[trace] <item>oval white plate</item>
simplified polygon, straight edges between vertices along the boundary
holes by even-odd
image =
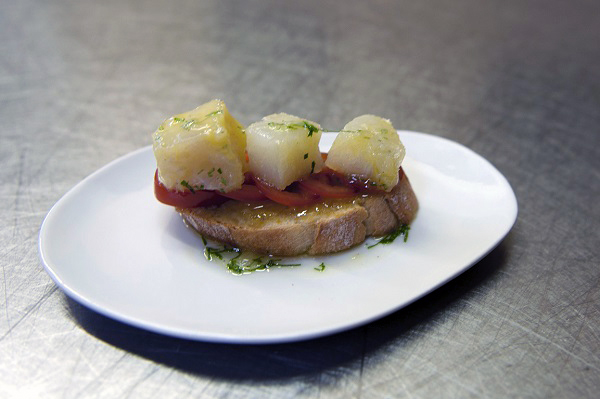
[[[178,337],[228,343],[271,343],[307,339],[355,327],[386,315],[407,305],[443,284],[468,268],[494,248],[513,226],[517,213],[516,198],[506,179],[487,161],[469,149],[452,141],[421,133],[400,131],[408,155],[403,165],[420,202],[420,210],[411,228],[408,243],[402,240],[368,249],[364,244],[342,254],[303,259],[300,267],[282,268],[240,276],[230,274],[222,263],[205,261],[201,239],[186,227],[173,208],[158,203],[153,197],[153,177],[155,162],[150,146],[116,160],[84,179],[55,204],[43,222],[39,238],[40,254],[47,272],[70,297],[104,315],[149,330]],[[334,140],[335,134],[323,134],[321,149],[326,151]],[[322,262],[327,266],[323,273],[313,269]]]

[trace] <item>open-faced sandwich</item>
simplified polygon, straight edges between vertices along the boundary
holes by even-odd
[[[155,195],[159,201],[175,207],[189,225],[203,235],[241,249],[273,255],[325,254],[340,251],[361,243],[369,236],[381,236],[411,222],[415,217],[418,207],[417,199],[401,166],[405,149],[390,121],[373,115],[360,116],[351,121],[339,132],[327,155],[318,151],[322,130],[318,123],[283,113],[269,115],[245,128],[229,113],[223,101],[213,100],[193,110],[167,119],[153,135],[153,148],[157,163],[155,178]]]

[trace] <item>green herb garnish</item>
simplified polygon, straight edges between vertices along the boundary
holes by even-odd
[[[308,153],[305,153],[304,155],[304,159],[307,159],[308,157]]]
[[[207,260],[212,261],[214,256],[215,257],[221,260],[223,260],[223,253],[238,253],[241,251],[237,248],[236,248],[225,246],[222,249],[211,247],[206,246],[205,249],[204,254]]]
[[[308,137],[312,137],[313,133],[318,132],[319,128],[310,123],[306,121],[301,121],[303,122],[287,124],[279,122],[269,122],[267,126],[274,128],[281,129],[285,128],[293,130],[300,128],[305,128],[309,131],[308,133]]]
[[[407,242],[408,237],[410,228],[409,224],[402,224],[398,229],[387,235],[382,238],[376,243],[366,247],[370,249],[380,244],[389,244],[393,242],[398,236],[403,235],[404,237],[404,242]]]
[[[194,125],[196,123],[195,120],[188,120],[190,121],[186,121],[185,124],[182,125],[182,128],[186,130],[190,130]]]
[[[224,113],[223,112],[223,110],[219,110],[212,112],[206,115],[206,118],[220,114]]]
[[[182,180],[180,183],[182,186],[188,189],[193,193],[195,193],[195,191],[193,187],[185,180]]]
[[[314,268],[314,270],[316,270],[320,272],[323,272],[324,271],[326,266],[324,266],[326,265],[322,262],[319,266]]]
[[[313,162],[312,160],[311,167],[311,173],[310,171],[311,175],[314,171],[315,165],[316,165],[314,160]]]
[[[229,261],[226,265],[230,272],[237,275],[259,271],[267,270],[273,267],[290,267],[301,266],[301,264],[289,264],[281,263],[281,259],[275,259],[271,258],[265,261],[262,256],[252,259],[245,259],[239,260],[241,253],[239,254],[229,260]]]
[[[205,258],[210,261],[217,259],[225,262],[228,271],[237,275],[245,274],[257,271],[263,271],[275,267],[292,267],[301,266],[301,263],[282,263],[282,259],[278,259],[262,256],[251,258],[244,255],[241,249],[225,245],[219,248],[208,246],[206,240],[202,235],[202,239],[205,246],[204,253]]]
[[[303,127],[304,127],[309,130],[308,137],[311,137],[313,133],[318,132],[319,129],[313,125],[307,122],[308,121],[303,121]]]

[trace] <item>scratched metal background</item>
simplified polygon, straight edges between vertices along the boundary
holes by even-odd
[[[225,398],[555,397],[594,398],[600,390],[600,66],[600,1],[395,1],[347,2],[328,0],[289,2],[271,0],[141,1],[20,0],[0,2],[0,177],[1,218],[0,253],[0,397],[192,397]],[[461,142],[486,157],[505,174],[519,197],[520,213],[514,229],[498,248],[467,272],[411,306],[364,327],[314,341],[272,346],[230,346],[174,339],[140,330],[105,318],[66,298],[43,270],[36,248],[40,223],[51,206],[79,180],[115,158],[148,144],[151,131],[166,117],[215,97],[224,99],[243,124],[279,110],[306,116],[327,126],[340,126],[358,113],[370,112],[390,117],[398,128],[429,132]]]

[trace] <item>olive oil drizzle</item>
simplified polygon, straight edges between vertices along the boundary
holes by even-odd
[[[247,260],[238,261],[238,259],[242,254],[240,251],[236,256],[230,259],[226,266],[230,272],[237,275],[259,271],[267,270],[273,267],[292,267],[301,266],[301,263],[293,264],[289,264],[281,263],[282,259],[269,258],[266,262],[261,256]]]

